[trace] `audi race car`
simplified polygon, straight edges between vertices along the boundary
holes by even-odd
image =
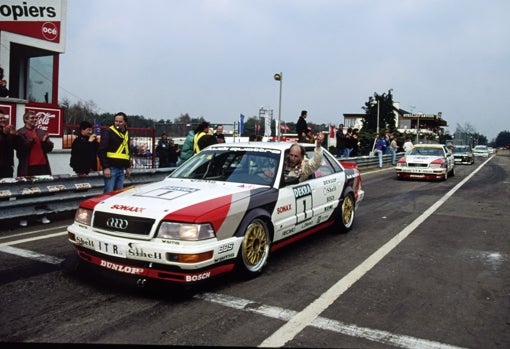
[[[455,176],[455,166],[454,157],[446,145],[440,144],[418,144],[405,153],[404,157],[400,158],[397,163],[395,168],[398,179],[409,179],[446,180],[449,175]]]
[[[254,277],[262,272],[271,253],[304,237],[327,228],[346,233],[353,227],[356,210],[364,195],[360,173],[355,163],[340,163],[324,149],[321,167],[307,179],[299,183],[294,177],[285,177],[284,162],[292,142],[252,142],[248,143],[226,143],[213,145],[203,150],[177,168],[163,180],[153,183],[129,187],[85,200],[76,211],[74,222],[68,228],[68,239],[76,248],[81,263],[107,269],[116,273],[133,276],[142,284],[149,280],[161,280],[172,283],[189,285],[229,272],[236,272],[245,277]],[[313,157],[315,144],[303,144],[309,158]]]
[[[474,155],[471,146],[467,145],[455,145],[453,151],[454,160],[456,164],[474,164]]]

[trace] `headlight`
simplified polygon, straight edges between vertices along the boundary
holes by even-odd
[[[214,230],[210,224],[191,224],[183,223],[167,222],[163,222],[160,227],[157,234],[158,238],[172,239],[190,241],[195,241],[208,239],[214,237]]]
[[[444,160],[440,159],[436,159],[429,164],[429,168],[442,168],[446,167],[446,164]]]
[[[75,214],[75,219],[74,217],[75,222],[86,225],[90,226],[91,224],[92,214],[92,210],[83,208],[79,207],[81,208],[78,208]]]

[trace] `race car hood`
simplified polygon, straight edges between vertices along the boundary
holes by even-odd
[[[213,184],[208,181],[168,178],[162,181],[135,187],[131,189],[122,191],[101,201],[95,206],[94,210],[116,214],[138,216],[160,220],[171,215],[173,220],[192,221],[221,212],[228,211],[233,203],[237,203],[242,200],[247,200],[258,192],[269,190],[266,186],[249,185],[237,183],[217,182]]]
[[[420,164],[428,164],[437,159],[443,159],[442,157],[438,156],[432,156],[414,155],[409,155],[405,157],[407,163]]]

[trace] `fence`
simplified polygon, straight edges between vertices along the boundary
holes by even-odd
[[[103,193],[104,183],[102,173],[92,173],[87,176],[67,175],[39,176],[4,179],[0,180],[0,209],[2,213],[1,219],[8,219],[35,216],[44,214],[57,213],[76,210],[80,202],[86,199]],[[132,170],[130,178],[125,179],[125,186],[148,183],[161,180],[171,172],[171,168],[164,169],[138,170]]]
[[[156,134],[154,128],[141,128],[129,127],[130,147],[130,152],[133,156],[133,169],[148,168],[153,168],[157,167],[155,151],[156,143]],[[64,125],[63,132],[62,149],[71,149],[72,142],[73,142],[79,132],[79,125]],[[94,125],[94,131],[97,136],[97,140],[99,143],[101,136],[101,132],[110,126],[102,126]]]

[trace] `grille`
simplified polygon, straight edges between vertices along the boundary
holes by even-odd
[[[408,167],[423,168],[429,167],[428,166],[428,164],[422,164],[412,163],[408,163]]]
[[[114,232],[133,234],[143,236],[149,236],[151,230],[154,224],[155,220],[153,219],[144,218],[100,212],[96,212],[94,216],[93,227],[96,228]]]

